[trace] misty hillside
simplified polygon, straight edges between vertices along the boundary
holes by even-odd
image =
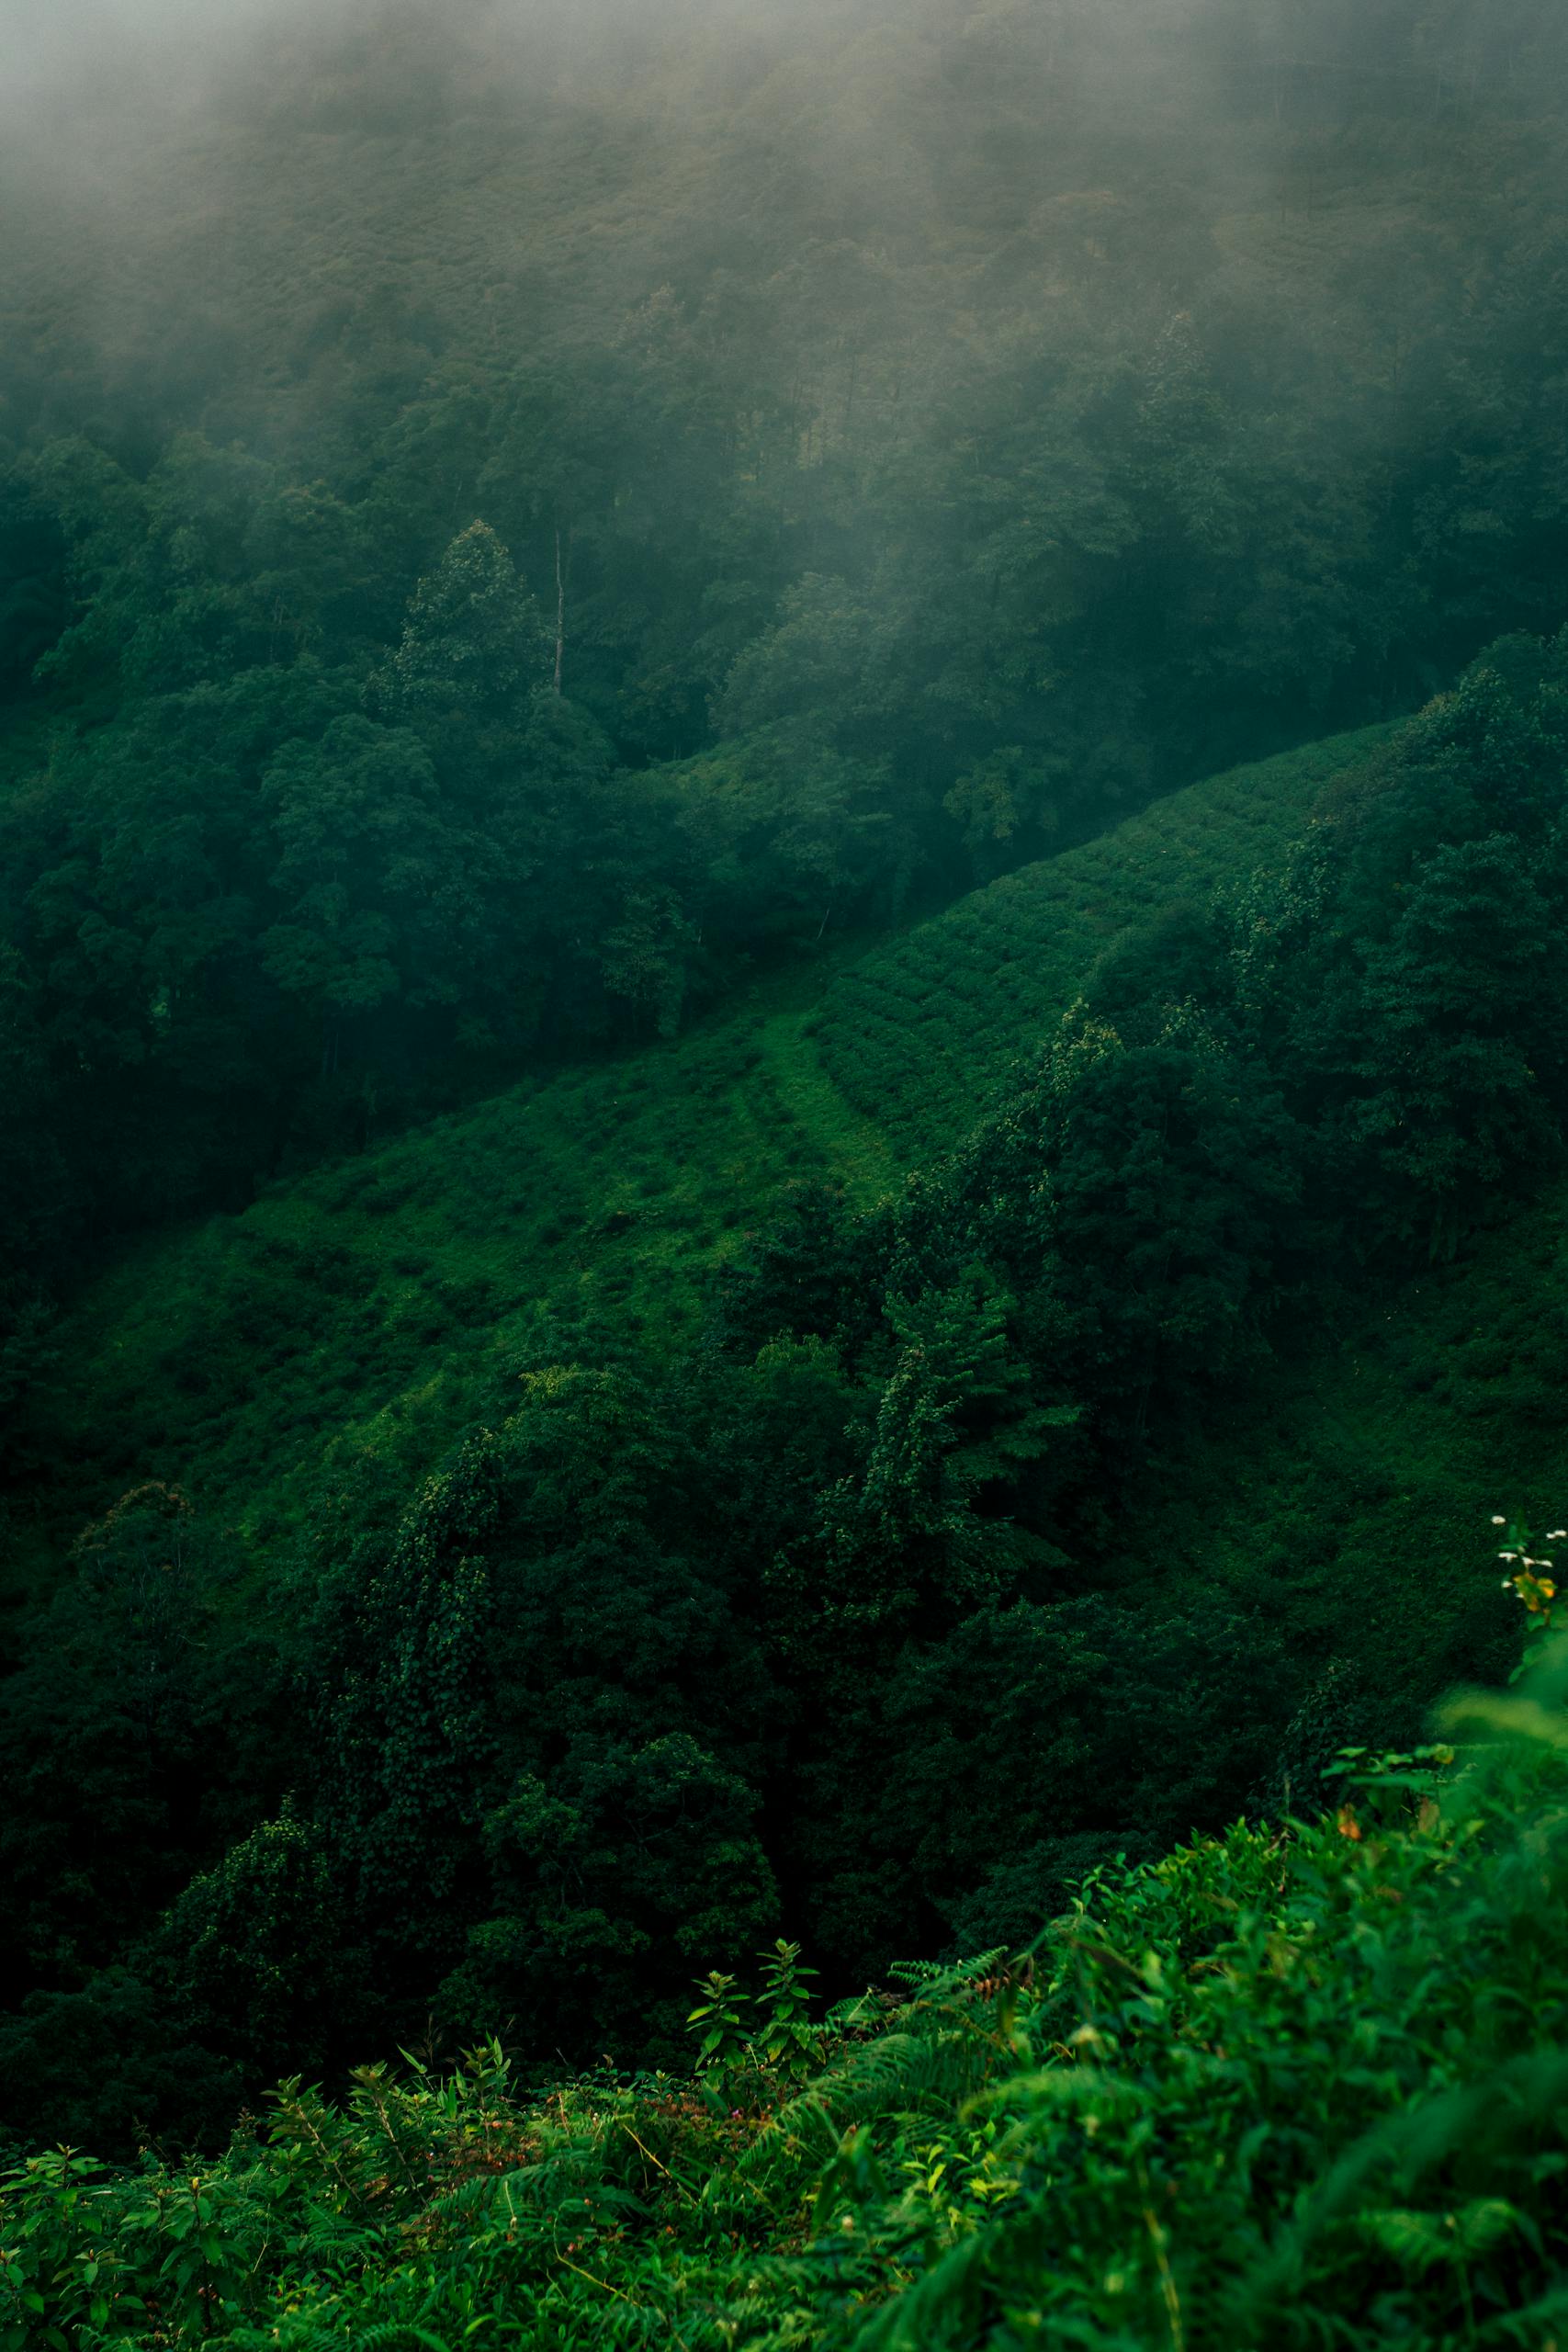
[[[0,2335],[6,2347],[682,2345],[691,2352],[1549,2346],[1562,2328],[1561,1625],[1551,1528],[1568,1502],[1568,19],[1546,0],[65,0],[9,23],[0,129]]]
[[[520,1365],[540,1351],[675,1347],[700,1333],[714,1277],[809,1187],[834,1186],[868,1209],[963,1136],[1034,1041],[1055,1030],[1100,956],[1146,925],[1240,877],[1289,842],[1324,787],[1382,738],[1371,729],[1187,787],[1091,844],[1021,871],[833,972],[762,987],[682,1037],[534,1081],[264,1193],[247,1209],[141,1247],[81,1298],[57,1371],[40,1377],[30,1427],[78,1487],[97,1448],[108,1457],[94,1473],[104,1500],[152,1472],[210,1495],[269,1554],[330,1461],[352,1445],[393,1454],[412,1479],[467,1426],[501,1408]]]

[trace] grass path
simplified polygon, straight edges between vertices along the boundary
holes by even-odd
[[[770,979],[681,1038],[520,1086],[264,1193],[244,1211],[162,1237],[133,1252],[79,1302],[61,1339],[61,1377],[40,1390],[32,1436],[42,1456],[39,1521],[20,1546],[40,1577],[70,1531],[50,1511],[76,1513],[146,1476],[179,1482],[264,1553],[295,1531],[326,1465],[375,1455],[395,1479],[416,1478],[475,1417],[502,1408],[518,1369],[542,1361],[676,1350],[697,1336],[714,1272],[796,1182],[831,1180],[868,1205],[972,1124],[1010,1060],[1061,1014],[1102,944],[1149,910],[1248,871],[1293,831],[1325,778],[1380,738],[1373,729],[1188,788],[1104,837],[977,892],[886,946]]]
[[[827,1069],[818,1046],[814,1014],[796,1011],[777,1016],[767,1023],[761,1041],[764,1064],[792,1117],[818,1148],[824,1169],[832,1172],[861,1206],[870,1206],[897,1185],[907,1166],[895,1152],[886,1135],[849,1099]]]

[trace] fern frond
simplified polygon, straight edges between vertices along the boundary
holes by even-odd
[[[389,2322],[355,2329],[353,2337],[355,2352],[402,2352],[402,2347],[412,2346],[423,2346],[423,2352],[451,2352],[446,2339],[411,2323]]]
[[[395,2321],[363,2324],[346,2320],[342,2328],[302,2318],[290,2325],[235,2330],[223,2340],[236,2352],[343,2352],[346,2344],[353,2346],[353,2352],[404,2352],[404,2347],[418,2346],[421,2352],[453,2352],[447,2340],[412,2322]]]
[[[743,2174],[789,2155],[803,2158],[814,2152],[820,2162],[836,2153],[847,2130],[879,2117],[923,2112],[950,2113],[978,2088],[987,2053],[973,2036],[946,2027],[931,2032],[917,2031],[912,2023],[904,2030],[886,2031],[874,2041],[846,2051],[842,2058],[772,2116],[739,2162]]]
[[[992,2250],[992,2233],[979,2232],[959,2241],[914,2286],[884,2305],[861,2326],[854,2338],[855,2352],[911,2352],[915,2346],[978,2341],[987,2296],[988,2265]]]
[[[993,1948],[959,1962],[903,1962],[891,1964],[887,1973],[896,1981],[917,1989],[923,2000],[948,1998],[961,1991],[971,1989],[994,1973],[1010,1955],[1006,1945]]]

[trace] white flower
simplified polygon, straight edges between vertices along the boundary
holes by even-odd
[[[1500,1559],[1511,1562],[1517,1559],[1518,1555],[1513,1551],[1502,1551],[1497,1555]]]
[[[1495,1514],[1492,1516],[1491,1522],[1494,1526],[1502,1526],[1506,1524],[1505,1515]]]
[[[1561,1529],[1548,1532],[1547,1540],[1551,1541],[1568,1541],[1568,1530]]]

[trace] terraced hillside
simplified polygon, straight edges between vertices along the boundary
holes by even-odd
[[[165,1475],[233,1512],[249,1538],[264,1545],[283,1531],[324,1457],[371,1452],[417,1475],[469,1419],[501,1403],[517,1369],[591,1347],[597,1353],[690,1339],[700,1320],[704,1281],[717,1258],[795,1182],[826,1176],[869,1201],[897,1176],[881,1136],[845,1105],[803,1043],[798,982],[671,1046],[508,1091],[374,1150],[267,1192],[239,1216],[218,1216],[136,1253],[80,1303],[62,1358],[88,1369],[40,1397],[36,1433],[46,1460],[99,1459],[106,1496],[137,1475]]]
[[[419,1473],[477,1416],[502,1409],[518,1370],[579,1351],[678,1345],[696,1337],[711,1272],[795,1182],[828,1179],[868,1203],[964,1131],[1010,1060],[1059,1015],[1103,944],[1152,910],[1246,876],[1291,836],[1328,777],[1382,740],[1373,728],[1195,785],[1100,839],[996,884],[840,972],[821,994],[819,967],[666,1046],[513,1090],[370,1152],[268,1192],[240,1216],[218,1217],[138,1252],[82,1300],[58,1354],[73,1370],[40,1395],[32,1435],[43,1468],[96,1463],[106,1499],[137,1476],[176,1479],[264,1552],[296,1524],[325,1462],[381,1464],[393,1482]]]
[[[959,1139],[988,1091],[1072,999],[1098,956],[1133,924],[1188,897],[1203,902],[1223,883],[1245,877],[1277,853],[1327,781],[1385,740],[1393,728],[1372,727],[1231,771],[1170,796],[1085,846],[1002,877],[834,978],[814,1028],[824,1067],[849,1103],[882,1130],[894,1152],[914,1162]]]

